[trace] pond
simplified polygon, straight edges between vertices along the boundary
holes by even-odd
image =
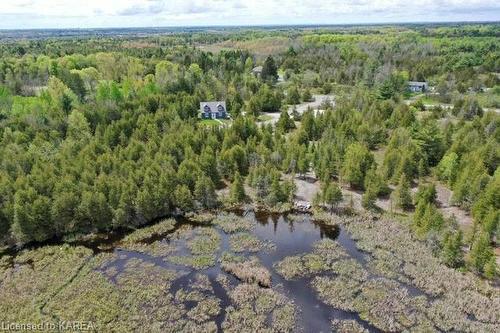
[[[477,279],[441,265],[424,243],[415,240],[404,226],[392,221],[328,215],[321,220],[309,215],[255,213],[249,211],[163,220],[130,233],[120,232],[70,244],[52,243],[3,256],[0,261],[0,321],[26,321],[89,320],[95,322],[100,331],[214,332],[218,331],[289,332],[398,332],[408,330],[431,332],[458,331],[499,331],[499,290],[483,284]]]
[[[287,280],[276,271],[275,264],[287,257],[313,252],[313,244],[323,239],[328,239],[338,242],[344,249],[348,255],[362,265],[366,263],[366,254],[358,250],[354,241],[337,225],[329,225],[325,223],[312,220],[310,216],[300,215],[290,219],[283,215],[263,213],[257,214],[251,211],[238,216],[255,223],[248,229],[260,240],[272,245],[272,248],[259,251],[240,251],[243,256],[256,256],[262,264],[271,274],[272,287],[276,289],[290,299],[297,309],[296,329],[306,332],[330,332],[332,319],[341,319],[354,320],[364,328],[371,332],[380,332],[377,328],[362,320],[357,313],[340,310],[326,304],[319,299],[316,291],[312,289],[311,284],[313,276],[309,276],[294,280]],[[216,296],[221,302],[222,309],[230,305],[231,301],[226,290],[217,280],[220,275],[225,273],[220,264],[220,254],[231,251],[230,239],[232,235],[223,231],[220,227],[215,227],[220,239],[220,246],[216,254],[215,266],[199,269],[169,262],[167,255],[158,257],[117,247],[115,252],[118,258],[107,263],[101,267],[102,271],[112,270],[117,275],[124,270],[128,261],[132,259],[138,259],[167,269],[171,269],[182,272],[181,276],[173,282],[170,290],[172,294],[176,294],[179,290],[187,289],[195,280],[196,275],[201,273],[208,276]],[[184,240],[172,240],[169,235],[160,241],[167,243],[176,243],[175,255],[189,256],[189,251]],[[188,226],[193,229],[214,227],[181,220],[177,226]],[[217,327],[221,330],[224,319],[224,310],[216,318]],[[231,275],[227,275],[233,284],[239,283],[237,279]],[[193,308],[196,302],[186,302],[187,309]]]

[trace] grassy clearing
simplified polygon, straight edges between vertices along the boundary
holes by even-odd
[[[202,119],[197,123],[201,126],[205,126],[209,127],[214,126],[221,126],[222,124],[222,122],[218,120],[214,119]]]

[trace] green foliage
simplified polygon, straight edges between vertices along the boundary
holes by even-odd
[[[394,192],[392,193],[391,198],[396,207],[401,209],[406,210],[410,209],[412,205],[412,198],[410,190],[410,183],[406,177],[405,173],[402,173],[400,178],[399,183]]]
[[[498,269],[496,261],[496,259],[493,255],[487,262],[484,267],[484,273],[485,277],[491,280],[495,279],[498,273]]]
[[[230,194],[229,198],[230,202],[234,204],[241,203],[245,200],[246,196],[246,195],[242,178],[238,171],[236,173],[233,182],[231,185],[230,190]]]
[[[347,149],[344,157],[344,161],[342,167],[342,176],[344,181],[349,182],[352,187],[359,188],[363,188],[366,174],[371,167],[374,162],[374,158],[372,153],[364,145],[357,143],[352,143]]]
[[[293,120],[290,117],[287,110],[285,108],[281,113],[278,121],[276,124],[276,128],[286,133],[294,129],[295,129],[295,124]]]
[[[478,234],[473,241],[470,253],[470,264],[476,271],[480,272],[484,272],[485,267],[489,262],[493,256],[493,252],[490,245],[490,240],[489,235],[483,232]]]
[[[453,233],[447,232],[444,237],[442,244],[441,256],[443,261],[447,266],[455,268],[459,267],[463,265],[463,255],[461,247],[462,247],[463,236],[461,230]]]
[[[275,63],[274,59],[272,56],[268,56],[265,61],[263,65],[261,76],[262,80],[274,82],[278,78],[277,67]]]
[[[382,99],[390,99],[397,95],[405,92],[407,88],[408,74],[404,72],[399,72],[395,71],[379,86],[379,97]]]
[[[174,201],[177,207],[183,211],[185,212],[189,211],[193,209],[193,197],[190,190],[189,189],[186,185],[179,185],[175,188],[174,195]]]
[[[194,194],[194,198],[200,203],[202,207],[207,209],[214,208],[217,204],[217,196],[215,192],[215,187],[212,181],[209,177],[202,175],[197,181],[195,185]]]

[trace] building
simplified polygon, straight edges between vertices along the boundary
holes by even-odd
[[[226,102],[224,101],[216,101],[212,102],[201,102],[200,105],[200,109],[201,117],[204,119],[224,119],[228,117],[228,114],[226,108]]]
[[[261,77],[263,69],[263,66],[257,66],[252,69],[252,74],[257,77]]]
[[[428,90],[428,86],[427,82],[410,81],[409,83],[408,81],[408,89],[412,92],[424,92]]]

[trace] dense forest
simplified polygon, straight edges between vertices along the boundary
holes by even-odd
[[[271,209],[291,209],[297,189],[293,179],[313,173],[322,184],[313,205],[334,209],[342,199],[342,187],[362,195],[362,208],[374,214],[386,214],[409,221],[415,237],[431,245],[436,256],[450,267],[470,270],[493,280],[498,273],[496,257],[500,214],[500,26],[496,24],[472,25],[320,28],[314,29],[286,28],[204,32],[190,31],[150,36],[87,36],[5,40],[0,43],[0,234],[4,245],[18,245],[81,234],[123,228],[135,228],[162,217],[253,202]],[[199,119],[200,101],[225,100],[232,119],[217,124]],[[451,203],[472,216],[473,223],[465,227],[453,216],[444,216],[437,201],[437,184],[451,191]],[[311,108],[301,113],[288,107],[313,100],[318,93],[335,97],[321,105],[321,113]],[[408,91],[407,81],[426,81],[433,88],[426,94],[415,94]],[[275,125],[264,120],[268,113],[281,114]],[[384,210],[378,203],[381,198],[390,200],[390,210]],[[255,76],[251,69],[262,65],[262,75]]]

